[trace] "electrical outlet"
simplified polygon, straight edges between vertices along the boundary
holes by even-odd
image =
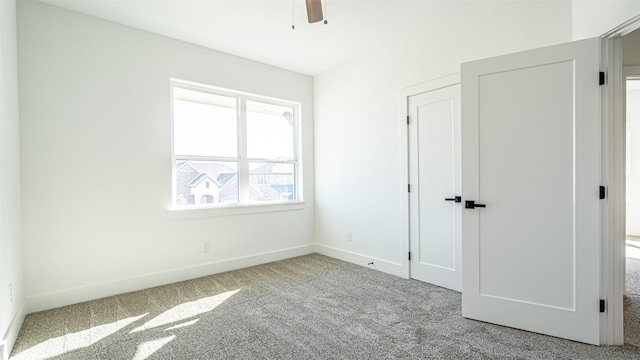
[[[12,284],[13,283],[9,283],[8,288],[9,301],[11,302],[13,301]]]
[[[353,238],[352,233],[351,231],[348,231],[346,237],[346,241],[348,242],[352,242]]]
[[[203,253],[207,253],[210,252],[210,240],[209,242],[208,240],[203,242]]]

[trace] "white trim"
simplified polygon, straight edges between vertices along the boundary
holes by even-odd
[[[628,34],[640,28],[640,15],[637,15],[607,32],[600,37],[602,39],[612,39],[618,36],[623,36]]]
[[[344,261],[381,271],[386,273],[404,278],[406,278],[403,264],[399,264],[360,254],[328,246],[315,244],[315,252],[327,256]]]
[[[17,338],[27,313],[26,310],[26,303],[24,300],[20,305],[13,318],[8,328],[1,341],[0,354],[2,360],[8,360]]]
[[[247,97],[251,100],[266,101],[275,105],[280,105],[287,106],[293,104],[301,104],[298,102],[264,95],[255,93],[221,87],[199,82],[191,81],[180,78],[170,77],[170,84],[178,83],[178,87],[199,91],[203,89],[208,89],[208,92],[218,95],[230,96],[234,97],[239,95]]]
[[[242,96],[237,96],[237,103],[238,114],[237,121],[237,144],[238,148],[237,153],[238,158],[237,160],[238,168],[237,172],[238,192],[238,203],[243,204],[250,200],[250,175],[249,162],[247,158],[247,114],[246,97]]]
[[[195,266],[181,268],[168,271],[134,277],[78,288],[30,297],[26,299],[28,313],[36,312],[120,294],[192,279],[223,272],[235,270],[304,255],[313,254],[315,245],[309,244],[280,250],[213,262]]]
[[[400,119],[405,129],[400,131],[400,161],[401,167],[400,172],[407,184],[410,184],[409,169],[409,147],[408,134],[409,128],[404,120],[408,118],[409,112],[408,106],[410,97],[415,95],[455,85],[460,83],[460,73],[455,73],[407,87],[400,90],[399,99]],[[410,250],[410,235],[409,192],[402,197],[400,213],[401,217],[402,254],[408,254]],[[402,265],[402,277],[406,278],[410,278],[410,263],[407,256],[403,256]]]
[[[179,220],[203,218],[211,217],[239,215],[270,212],[298,210],[302,210],[306,208],[306,203],[301,201],[284,201],[280,202],[270,202],[258,203],[238,204],[206,207],[198,206],[189,207],[185,206],[168,209],[171,220]]]
[[[619,73],[621,64],[621,37],[613,39],[604,39],[601,46],[602,57],[601,62],[601,67],[607,74],[607,82],[603,88],[601,100],[602,122],[602,181],[608,193],[601,210],[602,217],[601,298],[607,301],[606,311],[601,317],[601,326],[600,343],[604,345],[620,345],[624,343],[623,326],[624,322],[623,313],[624,269],[624,253],[624,232],[625,202],[620,203],[618,198],[624,199],[624,171],[620,174],[617,170],[620,166],[625,167],[624,163],[625,149],[624,128],[620,114]]]
[[[403,98],[423,93],[458,84],[460,83],[460,73],[454,73],[439,78],[424,82],[401,89],[401,94],[404,94]]]
[[[602,298],[607,301],[606,311],[601,318],[601,345],[624,345],[624,331],[623,297],[625,289],[625,220],[626,200],[625,196],[626,144],[625,124],[622,114],[622,36],[640,28],[640,14],[601,36],[601,69],[607,74],[607,81],[602,92],[601,104],[602,118],[602,156],[603,162],[602,173],[603,185],[607,187],[607,194],[602,210],[602,229],[601,290]]]

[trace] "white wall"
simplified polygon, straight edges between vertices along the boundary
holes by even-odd
[[[573,40],[577,40],[594,37],[598,37],[604,34],[636,16],[640,15],[640,1],[636,0],[572,0],[572,26]]]
[[[623,66],[640,66],[640,28],[624,36],[622,40],[622,58]]]
[[[23,297],[20,204],[21,187],[20,182],[20,150],[18,84],[16,17],[16,0],[4,1],[0,2],[0,348],[0,359],[8,358],[7,352],[11,349],[24,315],[21,309]]]
[[[316,250],[365,265],[371,260],[378,269],[399,275],[406,274],[400,267],[407,255],[404,251],[408,242],[403,230],[408,220],[402,216],[406,205],[407,175],[400,164],[406,160],[407,150],[401,147],[401,132],[407,132],[405,120],[400,118],[399,92],[402,88],[457,72],[461,62],[563,42],[571,41],[571,2],[502,2],[403,2],[397,6],[415,6],[412,17],[405,20],[414,26],[406,37],[315,78],[315,92]],[[353,231],[353,242],[346,242],[346,231]]]
[[[21,116],[24,264],[25,286],[30,312],[89,299],[312,252],[314,195],[313,180],[313,79],[309,77],[36,2],[20,2],[18,6]],[[305,209],[234,216],[210,217],[175,216],[168,209],[171,203],[171,150],[169,81],[171,77],[295,101],[302,103]],[[202,253],[205,240],[211,240],[211,253]]]

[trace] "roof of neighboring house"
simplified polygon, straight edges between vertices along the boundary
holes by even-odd
[[[189,166],[196,171],[199,171],[188,161],[177,161],[176,164],[176,171],[180,171],[182,169],[186,166]]]
[[[237,176],[237,173],[233,172],[233,173],[220,173],[216,179],[220,184],[227,184],[229,181],[230,180],[236,176]]]
[[[194,181],[200,181],[202,177],[207,175],[220,186],[225,184],[236,175],[238,171],[224,164],[217,162],[193,161],[180,161],[176,162],[176,171],[178,171],[188,165],[200,174],[189,183],[194,185]]]
[[[188,185],[191,186],[196,186],[205,179],[208,179],[213,182],[216,186],[220,186],[220,183],[219,183],[214,179],[210,177],[207,173],[200,173],[200,174],[190,181]]]
[[[189,161],[198,171],[202,173],[204,172],[209,174],[214,178],[218,177],[219,174],[224,173],[236,173],[236,170],[222,163],[218,162]]]
[[[251,171],[252,174],[292,174],[292,165],[287,163],[267,163],[252,170]]]
[[[221,191],[222,191],[228,186],[234,186],[234,181],[231,180],[235,180],[236,191],[237,189],[237,175],[235,172],[232,177],[231,175],[225,182],[218,182],[222,184],[220,190]]]
[[[293,184],[272,184],[271,187],[275,190],[280,193],[283,192],[290,192],[294,190]]]

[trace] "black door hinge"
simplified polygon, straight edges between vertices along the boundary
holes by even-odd
[[[411,261],[411,252],[408,252],[408,260]]]
[[[408,184],[408,189],[407,187],[408,191],[409,193],[411,191],[410,184]]]
[[[599,199],[605,199],[606,197],[606,188],[604,186],[600,186],[599,189]]]
[[[408,115],[406,118],[406,122],[408,126],[410,123],[410,119]]]
[[[605,311],[605,304],[606,306],[605,300],[603,300],[601,299],[599,303],[599,311],[600,313],[604,313]]]
[[[599,72],[599,85],[605,85],[606,81],[606,79],[605,72]]]

